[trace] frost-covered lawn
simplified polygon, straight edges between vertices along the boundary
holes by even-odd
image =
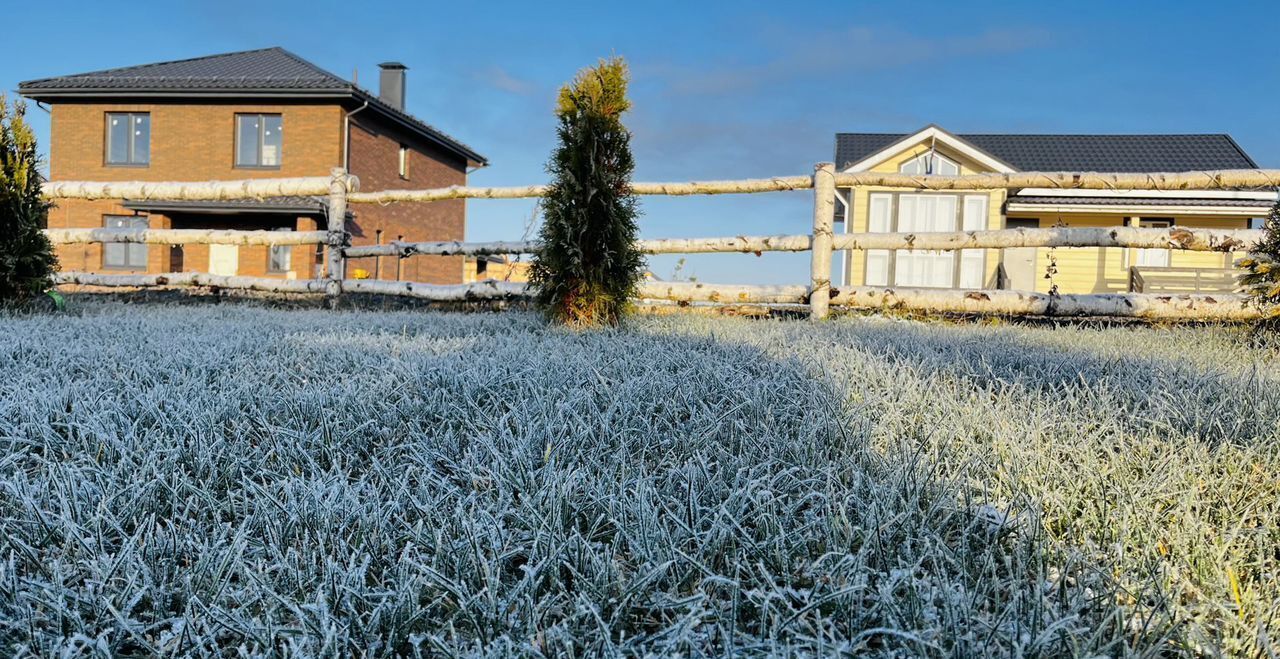
[[[67,316],[0,317],[0,654],[114,654],[505,655],[878,653],[889,655],[1263,654],[1280,644],[1280,356],[1226,329],[1000,327],[850,318],[822,324],[687,317],[640,319],[619,333],[576,334],[548,330],[532,315],[293,311],[243,306],[133,306],[82,302]]]

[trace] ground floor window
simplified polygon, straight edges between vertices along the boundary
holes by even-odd
[[[875,233],[900,232],[945,232],[961,230],[980,230],[986,228],[988,196],[921,193],[873,193],[869,196],[868,231]],[[941,288],[983,288],[985,273],[985,250],[941,251],[913,250],[867,250],[865,285]]]
[[[147,266],[148,254],[148,245],[139,243],[103,243],[103,267],[120,269],[145,270]],[[106,215],[104,219],[104,227],[110,229],[145,229],[149,227],[148,217],[140,215],[127,216],[123,215]]]
[[[273,245],[269,247],[268,264],[268,271],[274,273],[283,273],[291,270],[291,262],[292,246],[284,245]],[[281,231],[290,231],[293,229],[284,228],[276,230]]]

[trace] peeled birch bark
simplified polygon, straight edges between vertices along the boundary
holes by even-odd
[[[679,196],[769,192],[808,189],[812,187],[811,177],[793,176],[767,179],[756,179],[671,183],[632,183],[632,191],[640,195],[656,195]],[[532,185],[513,187],[482,187],[452,186],[445,188],[414,190],[392,190],[362,193],[352,193],[347,199],[352,203],[387,203],[399,201],[434,201],[452,199],[508,199],[541,197],[546,193],[547,185]]]
[[[1051,295],[1031,292],[998,290],[967,291],[963,290],[859,287],[840,290],[831,300],[832,304],[861,309],[906,310],[931,312],[974,313],[1021,316],[1074,317],[1112,317],[1181,320],[1252,320],[1262,317],[1257,307],[1244,305],[1244,296],[1229,294],[1143,294],[1139,293]]]
[[[791,176],[765,179],[728,180],[679,183],[648,183],[640,182],[631,184],[633,192],[640,195],[654,195],[677,196],[755,193],[809,189],[813,187],[812,176]]]
[[[534,198],[543,196],[548,185],[530,185],[511,187],[477,187],[461,186],[416,190],[389,190],[362,193],[354,192],[348,195],[348,203],[378,203],[383,204],[401,201],[427,202],[454,199],[507,199]]]
[[[119,229],[97,228],[57,228],[44,230],[52,243],[59,244],[101,243],[134,243],[179,245],[192,244],[274,245],[325,244],[328,232],[320,231],[303,232],[283,231],[253,231],[190,229]]]
[[[837,174],[836,185],[840,187],[867,186],[881,186],[928,190],[971,190],[1037,188],[1117,190],[1195,190],[1245,188],[1280,188],[1280,170],[1267,170],[1257,169],[1167,173],[1035,172],[989,173],[954,176],[864,172]]]
[[[345,276],[345,261],[342,249],[349,243],[346,231],[347,197],[353,183],[353,177],[349,177],[344,168],[336,167],[331,169],[326,205],[327,227],[326,272],[328,280],[327,294],[332,298],[340,294],[342,281]]]
[[[1262,230],[1223,230],[1179,227],[1165,228],[1115,227],[1084,228],[1075,227],[1030,229],[1026,228],[973,231],[907,233],[858,233],[837,235],[834,240],[834,248],[858,250],[879,249],[947,250],[988,248],[993,249],[1027,247],[1098,247],[1165,248],[1193,251],[1229,252],[1247,250],[1264,236]]]
[[[639,240],[636,245],[642,252],[650,254],[681,253],[750,253],[774,251],[806,251],[811,248],[812,238],[807,235],[776,235],[774,236],[738,236],[718,238],[684,238]]]
[[[444,241],[434,242],[404,242],[394,241],[386,244],[349,247],[343,251],[347,259],[377,256],[398,256],[403,258],[415,255],[490,255],[531,253],[537,249],[538,243],[534,241],[509,241],[475,242]]]
[[[325,293],[327,281],[322,280],[297,280],[234,276],[224,276],[190,272],[155,274],[109,274],[78,272],[60,272],[54,276],[57,285],[76,285],[110,287],[210,287],[286,293]]]
[[[834,181],[835,168],[833,163],[821,163],[815,167],[814,180],[813,235],[811,256],[810,299],[810,319],[821,320],[828,315],[831,285],[831,270],[835,199],[836,192]]]
[[[716,284],[708,284],[697,282],[672,282],[642,281],[638,286],[636,297],[642,299],[669,300],[679,302],[749,303],[764,304],[796,304],[808,302],[808,287],[795,285],[767,286]]]
[[[50,199],[113,199],[207,201],[245,199],[258,199],[287,196],[320,196],[328,194],[330,185],[329,177],[300,177],[288,178],[193,182],[115,182],[51,181],[43,184],[43,194]]]
[[[437,285],[404,281],[372,280],[359,280],[352,279],[343,281],[344,292],[379,294],[404,296],[433,301],[501,300],[521,298],[529,296],[527,284],[489,280],[469,284],[453,285]]]

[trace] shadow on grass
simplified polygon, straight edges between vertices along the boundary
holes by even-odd
[[[328,313],[140,306],[61,320],[0,319],[0,333],[21,338],[0,359],[0,464],[4,468],[0,552],[10,557],[0,588],[0,642],[44,654],[100,645],[115,653],[209,653],[241,645],[253,652],[545,655],[865,652],[924,655],[1109,653],[1125,644],[1154,645],[1163,629],[1124,635],[1125,615],[1084,567],[1051,562],[1037,520],[993,510],[919,453],[884,454],[871,447],[877,421],[844,404],[848,393],[801,362],[754,345],[753,333],[776,325],[733,323],[705,338],[667,329],[577,333],[545,329],[533,316]],[[38,368],[72,353],[74,379]]]

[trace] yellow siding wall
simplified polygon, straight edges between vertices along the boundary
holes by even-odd
[[[904,192],[900,189],[875,186],[864,186],[853,189],[851,209],[849,209],[847,231],[851,233],[867,232],[870,194],[876,192]],[[966,192],[962,195],[988,194],[988,229],[1003,229],[1002,210],[1006,194],[1004,189],[996,190]],[[872,168],[873,172],[896,173],[904,163],[929,151],[929,144],[921,143],[905,150]],[[848,278],[844,285],[860,286],[865,281],[865,252],[860,250],[846,251]],[[937,153],[959,164],[961,174],[985,173],[993,170],[947,148],[939,143],[936,147]],[[994,288],[999,259],[999,250],[984,250],[986,254],[985,261],[985,287]]]
[[[1037,291],[1048,292],[1052,284],[1057,284],[1059,293],[1083,293],[1126,292],[1129,285],[1128,265],[1136,263],[1136,250],[1117,248],[1057,248],[1052,250],[1043,248],[1036,251]],[[1058,214],[1037,217],[1026,213],[1017,213],[1010,217],[1038,219],[1040,228],[1059,226],[1080,227],[1125,226],[1126,215],[1118,214]],[[1242,257],[1243,253],[1227,254],[1212,252],[1195,252],[1171,250],[1170,266],[1177,267],[1214,268],[1229,267],[1236,258]],[[1193,216],[1174,216],[1174,225],[1195,228],[1238,229],[1248,228],[1248,218]],[[1057,264],[1057,274],[1050,280],[1045,278],[1051,255]]]

